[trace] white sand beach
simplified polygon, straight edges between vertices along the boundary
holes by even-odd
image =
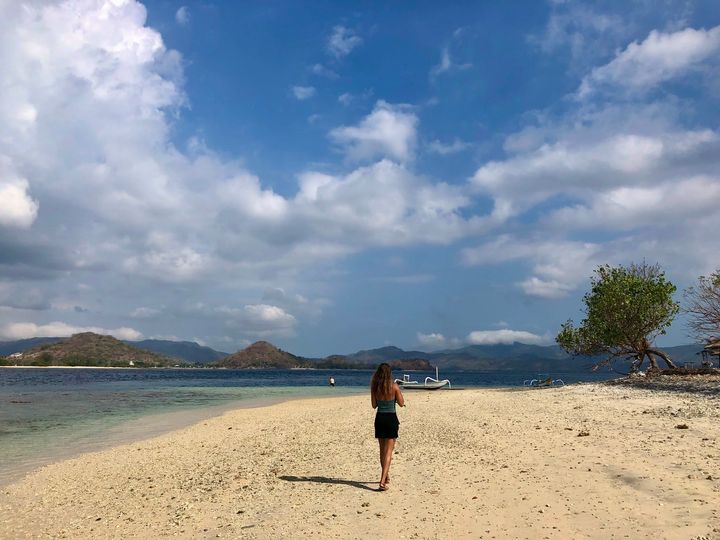
[[[720,401],[719,397],[595,385],[579,385],[562,388],[534,390],[479,389],[405,394],[408,406],[400,411],[401,428],[388,492],[375,492],[379,475],[377,445],[372,433],[373,412],[365,396],[298,400],[260,408],[236,410],[165,435],[49,465],[2,489],[0,496],[0,537],[5,538],[367,538],[689,538],[720,538]]]

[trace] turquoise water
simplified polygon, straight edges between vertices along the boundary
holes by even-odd
[[[9,384],[8,370],[0,370],[0,486],[12,481],[38,466],[83,453],[150,437],[189,425],[234,408],[256,406],[303,397],[341,395],[364,391],[364,387],[294,386],[241,386],[244,380],[235,380],[236,385],[229,386],[227,380],[220,381],[224,386],[208,386],[204,379],[195,386],[189,385],[198,382],[186,377],[114,380],[112,374],[100,373],[95,381],[87,369],[78,375],[54,368],[47,381],[37,370],[13,370],[14,384]],[[19,377],[17,372],[32,372]]]

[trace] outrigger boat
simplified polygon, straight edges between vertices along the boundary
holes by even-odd
[[[445,387],[452,388],[449,379],[439,380],[439,371],[436,366],[436,377],[434,378],[427,376],[424,383],[417,381],[410,380],[410,375],[404,374],[402,379],[395,379],[395,381],[403,390],[407,389],[430,390],[436,390]]]

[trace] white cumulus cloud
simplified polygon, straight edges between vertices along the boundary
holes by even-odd
[[[67,324],[63,322],[56,321],[44,324],[37,324],[29,322],[21,322],[6,324],[0,328],[0,336],[9,340],[16,340],[34,337],[67,337],[77,333],[88,332],[92,332],[104,335],[112,335],[118,339],[127,340],[139,340],[143,338],[143,334],[133,328],[125,327],[110,329],[92,326],[75,326]]]
[[[548,343],[548,338],[530,332],[517,330],[505,329],[497,330],[483,330],[473,331],[469,333],[466,339],[467,343],[477,345],[512,344],[516,342],[535,345],[543,345]]]
[[[622,88],[632,92],[644,92],[667,80],[683,75],[706,60],[716,56],[720,50],[720,25],[708,30],[688,28],[675,32],[665,33],[653,30],[643,42],[633,42],[622,51],[608,64],[595,68],[584,78],[578,91],[578,96],[583,99],[599,87]]]
[[[421,346],[433,349],[437,348],[441,348],[446,346],[448,341],[444,335],[440,333],[430,333],[426,334],[419,332],[417,334],[417,341]]]
[[[30,197],[28,192],[29,188],[28,182],[22,178],[7,182],[3,182],[0,178],[0,225],[10,227],[27,228],[31,226],[37,217],[38,207],[38,203]]]
[[[231,325],[239,330],[243,335],[255,337],[285,337],[294,335],[298,320],[282,308],[274,305],[264,304],[250,304],[238,309],[227,310],[226,313],[231,317],[228,321]]]
[[[363,43],[362,39],[356,32],[341,25],[339,25],[334,27],[327,43],[327,52],[337,59],[345,57],[354,49]]]
[[[28,180],[17,175],[13,169],[10,158],[0,154],[0,226],[23,228],[28,228],[33,224],[37,216],[39,206],[38,202],[31,197],[29,193],[30,186]]]
[[[560,239],[520,239],[505,234],[474,248],[467,248],[462,251],[462,260],[469,265],[482,265],[497,264],[509,261],[530,260],[534,274],[517,284],[527,295],[548,298],[561,298],[587,281],[598,264],[615,261],[618,257],[613,251],[595,243],[571,241]]]
[[[276,306],[264,304],[246,305],[245,310],[249,317],[255,321],[271,323],[289,324],[291,325],[295,323],[295,318],[291,315],[285,312],[283,309]]]
[[[422,237],[426,243],[447,243],[479,228],[480,224],[471,218],[466,218],[461,215],[462,208],[470,204],[470,200],[459,187],[442,184],[432,184],[411,174],[405,167],[387,160],[369,166],[360,168],[345,176],[334,176],[316,172],[306,172],[299,177],[300,189],[293,203],[293,211],[311,221],[316,241],[323,240],[336,243],[351,238],[356,247],[372,244],[379,245],[405,245],[415,243]]]
[[[592,197],[599,193],[629,185],[640,186],[665,181],[676,181],[679,174],[696,173],[700,174],[715,163],[720,163],[720,135],[708,129],[689,130],[671,129],[657,133],[645,133],[646,128],[628,127],[626,133],[620,124],[616,132],[604,133],[605,128],[601,126],[583,127],[566,134],[558,142],[544,144],[538,148],[517,154],[505,160],[488,162],[476,171],[471,183],[479,190],[492,195],[496,202],[496,207],[506,207],[506,217],[518,214],[530,207],[560,193]]]
[[[417,137],[418,117],[405,106],[399,105],[392,105],[382,100],[377,102],[372,112],[367,116],[356,126],[343,126],[333,129],[329,134],[330,139],[342,147],[348,158],[354,161],[361,161],[370,160],[380,157],[387,157],[402,163],[413,160]]]
[[[690,219],[698,215],[715,213],[720,201],[720,177],[702,176],[678,179],[661,183],[654,186],[625,186],[598,193],[585,204],[564,207],[549,214],[548,221],[559,228],[599,228],[609,230],[644,227],[649,223],[660,223],[667,217],[668,209],[672,209],[673,220]]]

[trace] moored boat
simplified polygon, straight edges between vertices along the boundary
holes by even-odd
[[[439,377],[439,371],[436,366],[436,377],[434,378],[427,376],[423,384],[418,381],[414,381],[410,379],[410,375],[404,374],[402,379],[395,379],[395,382],[404,390],[408,389],[427,390],[435,390],[446,387],[449,389],[451,388],[451,383],[448,379],[440,380]]]

